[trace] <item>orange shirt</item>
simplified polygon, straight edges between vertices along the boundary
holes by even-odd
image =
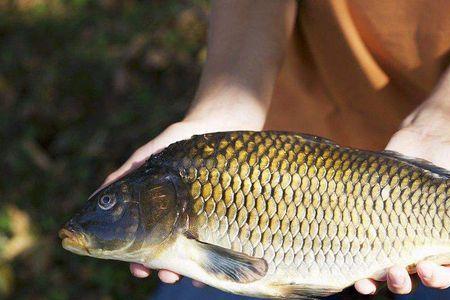
[[[300,131],[328,137],[344,145],[370,149],[382,149],[405,117],[429,95],[444,71],[450,64],[450,1],[403,0],[399,1],[383,0],[335,1],[306,0],[299,3],[298,29],[290,46],[276,85],[265,128],[272,129]]]

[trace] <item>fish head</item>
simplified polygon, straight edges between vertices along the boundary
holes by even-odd
[[[137,256],[142,255],[144,249],[146,256],[159,253],[176,228],[180,213],[175,187],[170,176],[153,175],[139,174],[132,174],[94,193],[80,211],[62,227],[59,233],[64,248],[77,254],[101,258],[128,261],[138,261]]]
[[[132,193],[129,189],[127,184],[122,182],[116,182],[98,191],[91,196],[79,212],[63,226],[59,233],[64,248],[77,254],[99,257],[112,258],[116,253],[124,250],[134,243],[139,224],[139,210],[138,203],[133,200]]]

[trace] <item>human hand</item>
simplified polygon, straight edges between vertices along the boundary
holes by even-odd
[[[102,186],[105,186],[123,176],[143,164],[148,157],[166,147],[172,143],[181,140],[190,138],[192,135],[204,133],[215,130],[211,125],[203,124],[207,122],[195,122],[183,121],[171,125],[155,138],[146,144],[137,149],[121,167],[108,176]],[[140,278],[148,277],[151,273],[151,270],[140,264],[134,263],[130,263],[130,270],[133,275]],[[166,283],[174,283],[180,280],[180,275],[177,274],[168,270],[160,270],[158,273],[160,280]],[[201,283],[194,282],[194,285],[200,286]]]
[[[143,164],[147,158],[163,149],[174,142],[190,138],[192,135],[206,133],[208,128],[201,128],[200,124],[189,122],[179,122],[173,124],[168,127],[156,137],[136,150],[124,164],[119,168],[108,176],[107,177],[101,187],[103,187],[123,176]]]
[[[188,138],[195,134],[205,133],[207,131],[207,127],[202,127],[200,123],[192,122],[180,122],[171,125],[155,138],[135,151],[127,161],[118,169],[108,176],[102,186],[105,186],[123,176],[129,172],[143,164],[148,157],[154,153],[166,147],[174,142]],[[144,278],[150,276],[150,270],[141,264],[131,263],[130,266],[130,270],[133,275],[140,278]],[[180,279],[179,275],[167,270],[160,270],[158,273],[160,280],[167,283],[174,283]]]
[[[387,146],[388,150],[396,151],[407,156],[421,158],[429,161],[436,165],[444,168],[450,170],[450,161],[449,157],[450,149],[450,98],[441,93],[436,95],[418,108],[403,122],[402,127],[391,139]],[[421,262],[417,265],[416,270],[420,279],[424,285],[433,288],[444,289],[450,287],[450,266],[440,266],[436,264],[428,262]],[[398,294],[407,294],[411,292],[412,286],[412,281],[406,269],[399,266],[395,266],[390,268],[387,272],[386,278],[389,290]],[[356,290],[362,294],[374,294],[377,289],[377,282],[371,279],[364,279],[355,283]]]

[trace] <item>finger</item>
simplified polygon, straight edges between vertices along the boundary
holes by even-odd
[[[387,273],[387,282],[389,290],[393,292],[393,293],[402,294],[406,294],[410,293],[412,288],[412,284],[411,279],[406,269],[398,266],[394,266],[389,269]]]
[[[131,272],[135,277],[142,278],[148,277],[150,274],[150,270],[141,264],[131,263],[130,266],[130,270]]]
[[[450,287],[450,267],[446,267],[440,266],[436,264],[428,262],[420,262],[417,266],[417,272],[423,283],[426,286],[434,288],[443,289]]]
[[[411,149],[410,145],[415,141],[416,137],[415,135],[410,133],[407,131],[403,130],[398,132],[392,136],[386,147],[386,150],[397,151],[395,152],[400,152],[403,154],[411,156],[419,156],[418,150],[419,151],[421,150],[419,149]]]
[[[160,270],[158,273],[158,275],[161,281],[167,283],[171,284],[175,283],[181,279],[181,276],[173,272],[166,270]]]
[[[202,282],[196,280],[192,280],[192,282],[193,286],[198,288],[202,288],[206,286],[207,285]]]
[[[170,126],[165,130],[157,137],[153,140],[142,146],[134,152],[128,160],[118,169],[109,175],[104,182],[100,188],[100,189],[106,186],[131,171],[135,169],[144,163],[149,156],[160,151],[170,144],[178,140],[189,138],[193,133],[190,129],[186,131],[186,125],[180,125],[176,123]]]
[[[360,293],[364,295],[372,295],[376,293],[377,287],[376,283],[374,280],[370,279],[363,279],[358,281],[357,281],[354,286],[355,286],[355,289]]]
[[[121,167],[112,173],[108,176],[107,177],[102,185],[103,186],[105,186],[121,177],[130,171],[138,167],[144,163],[145,162],[145,158],[139,158],[132,156],[129,160],[124,163]]]
[[[147,158],[151,155],[151,151],[146,148],[150,147],[146,145],[136,151],[121,167],[112,173],[108,176],[107,176],[105,180],[101,186],[100,189],[115,181],[116,180],[129,172],[137,168],[143,164]]]

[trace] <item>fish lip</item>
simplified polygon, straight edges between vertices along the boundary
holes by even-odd
[[[59,238],[62,240],[62,245],[64,249],[80,254],[89,255],[90,253],[86,236],[83,233],[75,231],[69,228],[62,228],[58,233]]]
[[[59,238],[63,240],[67,238],[72,239],[73,239],[75,234],[74,233],[74,232],[65,228],[61,228],[63,229],[59,230],[58,234]]]

